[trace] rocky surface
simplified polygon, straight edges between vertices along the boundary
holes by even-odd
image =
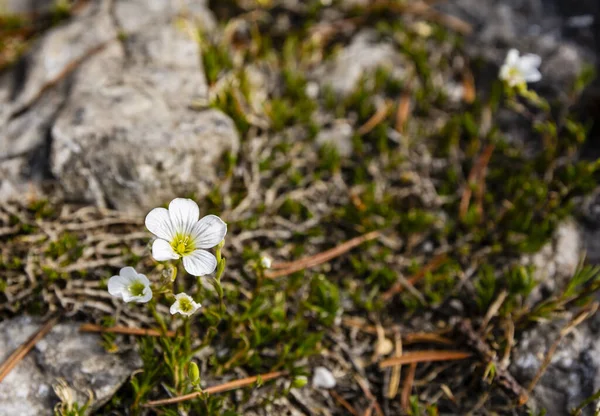
[[[205,109],[207,90],[198,45],[193,33],[197,25],[207,28],[213,24],[210,13],[201,2],[154,1],[108,1],[90,2],[70,21],[47,32],[20,63],[0,78],[0,196],[14,195],[30,183],[53,180],[67,198],[130,211],[144,211],[178,194],[187,193],[205,194],[216,179],[215,164],[226,151],[237,151],[239,138],[231,120],[221,112]]]
[[[545,409],[549,416],[566,414],[600,388],[600,357],[598,353],[600,333],[600,317],[596,315],[576,328],[561,341],[546,371],[534,389],[534,399],[529,404],[539,409]],[[536,273],[535,278],[540,282],[528,300],[533,303],[543,300],[551,293],[560,293],[574,273],[584,253],[585,235],[581,227],[573,222],[567,222],[560,226],[552,240],[537,253],[523,258],[523,263],[535,266]],[[510,370],[521,383],[526,386],[534,379],[552,345],[559,337],[561,331],[573,316],[568,316],[563,320],[538,325],[520,335],[519,340],[513,352]]]
[[[0,414],[5,415],[36,416],[53,414],[51,409],[60,401],[53,391],[58,379],[62,377],[75,393],[74,401],[83,406],[89,399],[89,393],[93,394],[90,410],[96,409],[108,401],[116,391],[141,364],[139,357],[133,352],[114,354],[107,353],[101,345],[101,337],[96,334],[78,332],[79,324],[74,322],[67,322],[56,325],[8,375],[0,384]],[[25,316],[0,322],[0,362],[4,361],[11,353],[28,339],[43,324],[39,319]]]

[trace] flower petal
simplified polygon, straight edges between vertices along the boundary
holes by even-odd
[[[148,213],[145,219],[145,224],[147,229],[158,237],[168,241],[171,241],[174,237],[176,233],[170,218],[168,209],[163,208],[155,208]]]
[[[158,261],[163,261],[175,259],[179,259],[179,255],[176,253],[174,251],[170,244],[166,241],[162,239],[158,239],[153,242],[152,248],[152,257]]]
[[[132,267],[128,266],[128,267],[121,268],[119,272],[119,275],[123,277],[133,278],[137,278],[139,276],[135,269]]]
[[[522,56],[519,61],[519,67],[521,68],[526,72],[534,68],[538,68],[541,64],[541,57],[535,54],[527,54],[523,56]]]
[[[108,282],[108,291],[110,295],[117,297],[122,297],[123,293],[127,291],[128,283],[128,279],[123,276],[117,276],[115,275],[110,278]]]
[[[198,221],[194,226],[192,232],[192,237],[196,246],[197,247],[206,249],[211,248],[219,244],[224,238],[227,232],[227,224],[217,216],[213,215],[207,215]]]
[[[186,234],[190,234],[193,227],[198,221],[199,215],[199,209],[197,204],[192,199],[176,198],[169,205],[169,210],[168,210],[171,221],[176,232]]]
[[[174,315],[180,311],[179,307],[179,303],[177,300],[171,305],[170,310],[170,312],[173,316]]]
[[[528,82],[537,82],[541,80],[542,79],[542,75],[538,69],[532,68],[524,75],[524,79]]]
[[[506,65],[512,66],[516,65],[519,61],[519,51],[513,48],[508,51],[505,61]]]
[[[150,287],[149,286],[145,288],[142,296],[137,299],[136,302],[141,303],[145,303],[149,302],[152,298],[153,297],[153,293]]]
[[[183,258],[183,264],[186,271],[190,274],[194,276],[203,276],[211,273],[215,271],[217,264],[215,256],[207,251],[198,249]]]

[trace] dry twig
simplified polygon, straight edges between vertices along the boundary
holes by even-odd
[[[196,398],[201,395],[207,395],[225,392],[250,385],[260,380],[263,382],[278,378],[287,375],[288,371],[278,371],[261,375],[248,377],[232,381],[208,388],[201,391],[171,398],[152,401],[143,404],[142,406],[147,408],[178,403]]]
[[[60,318],[58,315],[49,319],[40,327],[38,331],[31,336],[28,340],[14,351],[5,361],[0,367],[0,383],[10,372],[27,354],[36,344],[40,340],[57,324]]]
[[[282,276],[291,274],[295,272],[321,264],[341,255],[348,251],[365,242],[375,239],[380,235],[380,231],[373,231],[358,237],[356,237],[336,247],[313,256],[304,258],[294,262],[280,263],[273,264],[272,269],[276,269],[265,273],[265,277],[273,279]]]
[[[422,351],[408,352],[399,357],[394,357],[381,361],[379,365],[381,369],[398,365],[404,364],[424,362],[445,361],[460,360],[468,358],[472,356],[472,354],[468,352],[460,351],[434,350]]]
[[[134,328],[120,326],[108,327],[104,327],[100,325],[92,324],[87,324],[82,324],[79,329],[80,331],[85,332],[92,332],[113,333],[133,335],[159,337],[164,335],[159,330],[153,329]],[[175,331],[167,331],[166,336],[171,337],[175,337]]]

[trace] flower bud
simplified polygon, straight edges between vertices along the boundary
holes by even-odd
[[[198,366],[195,362],[191,361],[188,367],[188,374],[189,380],[193,386],[198,386],[200,382],[200,374]]]
[[[307,384],[308,380],[306,376],[298,376],[294,378],[294,379],[291,386],[294,388],[301,388]]]

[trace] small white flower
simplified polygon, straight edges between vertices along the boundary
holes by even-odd
[[[152,256],[159,261],[171,260],[182,258],[185,270],[193,276],[202,276],[214,272],[218,264],[214,255],[205,250],[218,245],[225,237],[227,230],[227,226],[218,216],[208,215],[199,220],[199,209],[197,204],[190,199],[176,198],[169,205],[168,210],[164,208],[156,208],[149,212],[145,220],[146,228],[158,237],[154,242],[152,248]]]
[[[507,82],[509,86],[514,87],[520,85],[524,85],[528,82],[536,82],[541,80],[542,76],[538,68],[541,64],[541,60],[540,56],[533,54],[526,54],[522,56],[519,56],[519,51],[515,49],[510,49],[507,55],[505,61],[500,70],[499,77],[503,80]]]
[[[113,296],[122,298],[126,302],[146,303],[152,299],[152,291],[150,286],[150,282],[145,275],[137,273],[133,267],[123,267],[120,271],[118,276],[112,276],[108,282],[108,292]]]
[[[263,255],[260,260],[261,262],[261,266],[265,269],[270,269],[272,265],[272,258],[266,255]]]
[[[324,367],[317,367],[314,371],[312,382],[313,387],[317,388],[328,389],[334,388],[336,386],[336,382],[335,378],[331,372],[331,371]]]
[[[170,308],[170,313],[173,315],[179,312],[181,315],[188,316],[192,315],[195,311],[201,307],[201,305],[195,302],[192,297],[191,297],[185,293],[180,293],[175,296],[175,301]]]

